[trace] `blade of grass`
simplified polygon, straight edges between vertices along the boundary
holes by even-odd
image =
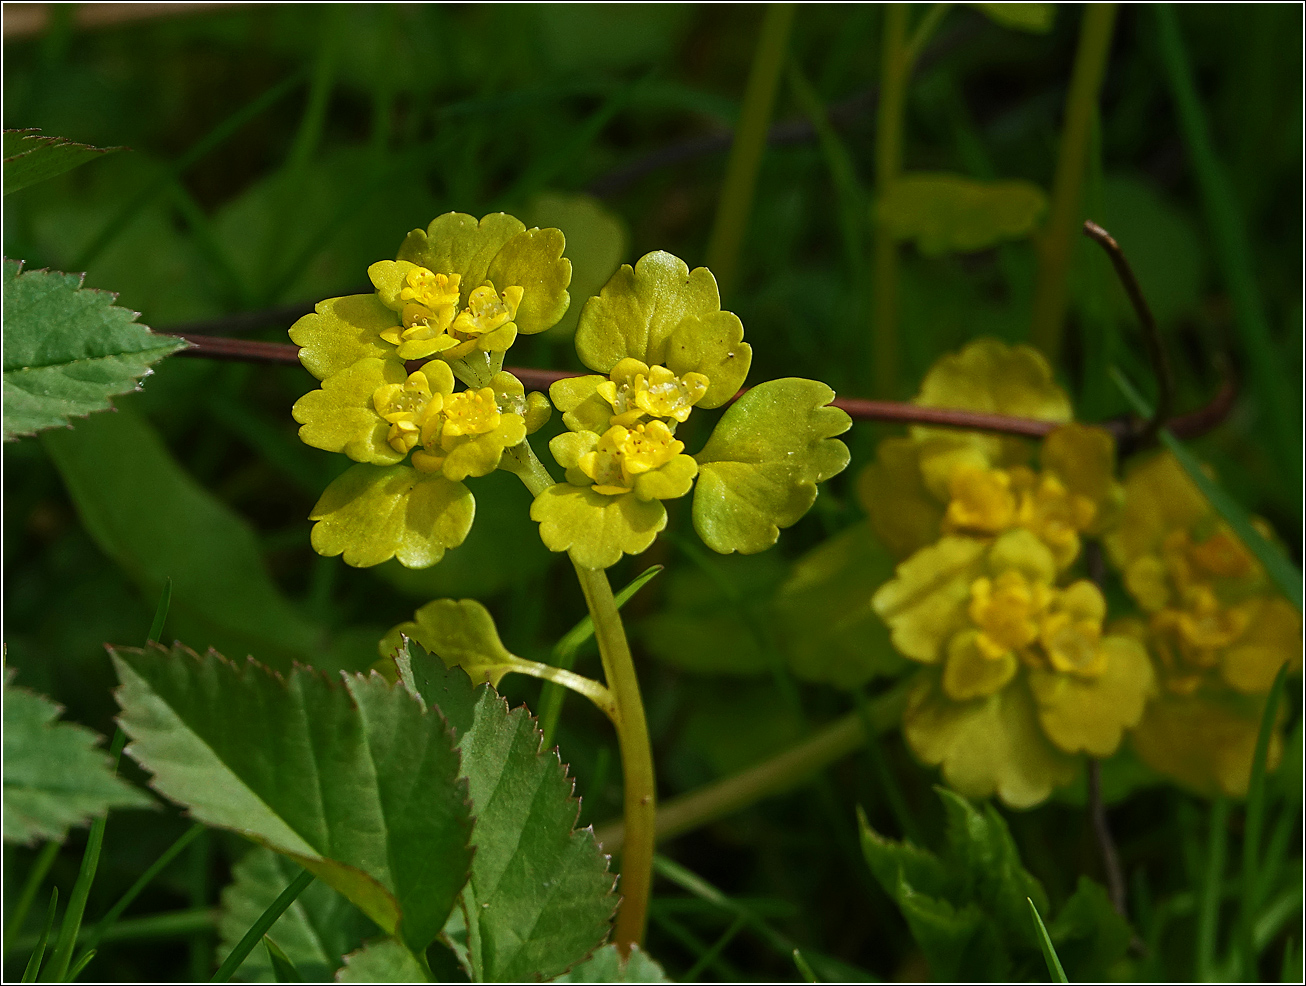
[[[95,956],[97,953],[97,949],[90,949],[81,956],[73,965],[69,972],[68,979],[69,982],[75,982],[78,976]]]
[[[696,981],[698,976],[710,965],[714,962],[724,949],[747,923],[746,919],[738,915],[726,930],[708,950],[701,955],[695,963],[685,974],[682,981],[687,983]]]
[[[1031,898],[1026,897],[1039,940],[1040,945],[1052,982],[1065,983],[1069,982],[1042,920],[1034,903]]]
[[[1301,499],[1301,406],[1294,403],[1286,368],[1295,361],[1287,360],[1272,339],[1255,276],[1255,262],[1246,229],[1228,177],[1214,147],[1174,8],[1169,3],[1155,5],[1160,48],[1168,83],[1178,111],[1180,127],[1191,157],[1193,169],[1201,192],[1217,258],[1235,313],[1235,325],[1247,357],[1257,399],[1264,402],[1274,451],[1283,466],[1282,472],[1292,485],[1288,499]]]
[[[882,31],[880,99],[876,114],[875,163],[875,193],[877,202],[885,197],[901,171],[903,130],[907,78],[910,72],[906,41],[908,6],[902,2],[883,5],[884,26]],[[872,383],[874,398],[891,399],[897,398],[898,339],[897,334],[898,245],[891,231],[876,220],[873,234],[871,281],[871,362],[868,375]]]
[[[274,105],[304,82],[305,74],[300,71],[272,87],[223,121],[192,147],[189,151],[166,168],[131,199],[123,207],[82,250],[71,265],[71,270],[84,271],[145,206],[171,186],[173,182],[195,164],[224,143],[246,124]]]
[[[172,579],[167,577],[164,584],[151,627],[147,642],[160,642],[170,606]]]
[[[45,921],[37,942],[24,971],[21,981],[25,983],[35,982],[44,955],[49,934],[52,928],[57,908],[58,892],[57,887],[52,887],[50,900]]]
[[[76,944],[85,907],[98,865],[107,819],[107,813],[92,823],[78,876],[73,888],[51,959],[42,981],[60,982],[66,980],[73,949]],[[110,752],[113,768],[115,773],[127,738],[119,728],[115,733]]]
[[[1221,886],[1225,866],[1226,832],[1229,810],[1228,799],[1219,795],[1212,803],[1209,816],[1208,842],[1206,856],[1207,865],[1200,896],[1195,958],[1197,979],[1203,982],[1213,981],[1215,977],[1214,963],[1219,933],[1219,915],[1221,899]]]
[[[215,982],[228,982],[251,951],[276,921],[314,879],[312,872],[304,870],[292,881],[254,923],[223,962],[210,981]]]
[[[154,939],[187,937],[199,929],[212,929],[217,927],[218,913],[217,908],[203,908],[172,911],[120,920],[103,935],[102,943],[136,941],[146,941]],[[15,940],[15,948],[20,952],[35,947],[38,937],[35,932]],[[84,943],[86,932],[84,928],[78,943]]]
[[[81,936],[81,942],[88,951],[93,951],[112,929],[126,909],[153,880],[164,869],[201,833],[205,830],[205,826],[199,823],[195,823],[153,862],[112,907],[94,926]],[[84,954],[78,962],[82,962],[86,958]]]
[[[594,636],[594,628],[591,618],[586,615],[558,641],[553,650],[551,665],[564,670],[572,670],[580,647]],[[567,689],[549,681],[543,686],[540,702],[540,721],[543,734],[543,745],[546,750],[552,746]],[[645,570],[614,596],[619,611],[631,597],[663,570],[664,566],[654,565]]]
[[[1301,612],[1303,606],[1303,585],[1302,574],[1283,553],[1256,529],[1243,507],[1206,474],[1196,456],[1166,428],[1157,433],[1161,443],[1173,454],[1190,478],[1245,546],[1264,567],[1268,576],[1282,594]],[[1111,371],[1117,385],[1142,417],[1150,417],[1151,409],[1136,387],[1114,366]]]
[[[659,927],[677,941],[695,958],[707,953],[709,946],[680,922],[665,913],[653,913],[652,917]],[[739,970],[722,957],[717,956],[711,962],[712,966],[725,982],[743,982],[743,977]]]
[[[15,938],[22,930],[33,902],[61,847],[62,843],[58,841],[49,841],[41,849],[37,855],[15,905],[9,925],[5,932],[4,949],[6,953],[11,949]]]
[[[820,982],[810,965],[804,957],[799,949],[795,948],[793,951],[793,959],[796,967],[805,982],[814,984]]]
[[[269,937],[265,934],[262,939],[264,945],[267,951],[276,981],[281,983],[290,982],[296,983],[305,981],[294,965],[282,949]]]
[[[728,298],[735,287],[742,248],[753,203],[758,172],[765,149],[781,72],[784,66],[795,6],[791,3],[772,3],[767,6],[750,70],[738,124],[736,128],[706,254],[706,263],[715,275],[723,298]]]
[[[1254,927],[1260,901],[1257,897],[1260,841],[1266,810],[1266,771],[1270,740],[1275,728],[1276,717],[1289,666],[1285,663],[1280,668],[1268,693],[1260,724],[1252,765],[1246,808],[1242,860],[1239,936],[1245,978],[1256,980],[1256,950],[1254,946]]]

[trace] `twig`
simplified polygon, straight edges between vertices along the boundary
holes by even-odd
[[[1056,422],[988,413],[919,406],[912,403],[836,397],[832,404],[848,413],[854,420],[947,427],[1000,433],[1036,439],[1044,437],[1059,426]],[[191,343],[191,347],[176,354],[187,357],[291,365],[299,365],[299,348],[293,344],[266,342],[195,334],[189,325],[185,332],[172,333]],[[1213,400],[1203,407],[1171,420],[1167,425],[1176,436],[1190,438],[1203,434],[1220,424],[1231,410],[1236,391],[1231,380],[1227,380]],[[545,390],[556,380],[581,375],[573,372],[522,367],[507,367],[528,389]],[[1134,433],[1130,418],[1102,421],[1100,425],[1120,440]],[[748,389],[744,387],[734,398],[739,399]]]
[[[1088,786],[1090,814],[1095,836],[1101,853],[1107,884],[1108,893],[1114,910],[1122,917],[1126,917],[1126,891],[1120,859],[1114,839],[1109,827],[1101,790],[1101,766],[1098,760],[1090,759],[1088,765]]]
[[[1117,241],[1102,227],[1091,221],[1083,222],[1083,232],[1105,250],[1133,306],[1142,327],[1149,358],[1158,387],[1158,395],[1153,415],[1135,441],[1140,447],[1150,444],[1171,414],[1173,403],[1173,376],[1155,319],[1143,294],[1134,272]]]

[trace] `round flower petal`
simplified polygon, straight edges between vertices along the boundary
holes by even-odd
[[[719,407],[731,400],[743,385],[751,365],[752,347],[743,342],[744,330],[741,320],[732,312],[719,311],[706,314],[686,316],[673,331],[666,348],[665,365],[680,378],[691,372],[705,375],[709,382],[707,391],[696,405],[708,409]]]
[[[563,412],[563,422],[572,431],[589,431],[601,434],[609,428],[613,409],[596,391],[599,386],[607,382],[607,378],[595,374],[579,377],[563,378],[550,385],[549,395],[556,407]]]
[[[1071,782],[1079,765],[1077,759],[1061,752],[1044,735],[1037,720],[1033,699],[1021,677],[989,697],[959,704],[942,691],[939,672],[925,671],[909,697],[903,718],[903,734],[916,756],[927,765],[942,767],[944,779],[956,791],[974,799],[997,795],[1009,807],[1025,809],[1044,801],[1054,789]]]
[[[1033,418],[1057,422],[1070,422],[1072,414],[1069,398],[1055,381],[1051,366],[1042,354],[1028,345],[1011,346],[994,339],[979,339],[969,344],[958,353],[946,355],[936,362],[925,377],[915,403],[929,407],[939,407]]]
[[[1118,747],[1125,730],[1136,726],[1142,717],[1146,701],[1154,686],[1152,667],[1144,648],[1135,640],[1125,636],[1107,636],[1098,643],[1105,662],[1101,675],[1090,678],[1032,668],[1029,674],[1030,687],[1037,703],[1039,719],[1048,737],[1066,753],[1084,752],[1096,758],[1111,756]]]
[[[314,312],[299,318],[289,330],[290,339],[301,348],[299,357],[302,364],[317,380],[323,380],[363,359],[372,358],[394,358],[395,346],[382,338],[382,333],[400,326],[399,316],[388,308],[373,294],[328,299],[317,304]]]
[[[647,549],[666,524],[666,511],[659,500],[641,500],[632,493],[610,496],[595,492],[591,489],[565,483],[549,487],[535,499],[531,508],[531,518],[539,524],[541,539],[551,551],[569,553],[575,563],[583,568],[605,569],[619,561],[623,554],[637,554]]]
[[[408,568],[424,568],[438,563],[447,548],[460,546],[470,530],[474,515],[474,500],[466,487],[437,473],[431,476],[404,465],[388,466],[356,465],[329,484],[308,518],[316,522],[310,539],[316,552],[327,557],[343,554],[346,564],[357,567],[373,566],[394,558]]]
[[[295,420],[300,423],[299,437],[305,444],[332,452],[343,452],[358,462],[388,465],[400,461],[406,453],[394,449],[387,440],[391,425],[376,411],[373,395],[383,386],[402,385],[407,377],[403,364],[396,361],[366,358],[325,379],[321,387],[301,397],[291,410]]]
[[[688,493],[698,472],[698,464],[691,455],[678,454],[668,462],[657,468],[639,475],[635,478],[634,494],[642,500],[678,498]]]
[[[486,277],[501,289],[510,286],[519,286],[525,291],[515,316],[516,331],[524,335],[532,335],[550,328],[562,318],[571,303],[568,289],[572,274],[572,261],[562,257],[565,241],[563,233],[555,228],[535,228],[518,233],[504,244],[489,265]]]
[[[979,632],[971,630],[957,634],[949,642],[941,681],[943,690],[952,700],[961,701],[989,696],[1006,686],[1017,672],[1019,666],[1015,654],[1009,651],[996,657],[989,657],[978,645]]]
[[[1260,601],[1249,621],[1246,633],[1220,654],[1220,674],[1229,686],[1245,694],[1256,695],[1268,692],[1279,669],[1286,662],[1292,671],[1300,670],[1302,663],[1302,619],[1296,609],[1284,599],[1276,596]]]
[[[918,661],[933,663],[940,659],[945,643],[967,624],[972,582],[982,573],[986,544],[975,539],[946,535],[935,544],[922,549],[897,566],[894,578],[882,586],[872,598],[872,606],[890,628],[893,645],[904,655]]]
[[[897,558],[902,559],[938,539],[945,507],[927,490],[921,475],[918,444],[909,438],[889,438],[880,443],[875,461],[861,471],[857,481],[858,497],[877,535]]]
[[[496,213],[485,216],[478,222],[472,215],[450,212],[435,218],[425,231],[414,230],[408,234],[397,255],[397,260],[411,262],[437,273],[460,275],[460,307],[466,308],[471,292],[487,281],[489,267],[505,244],[526,228],[521,221],[505,213]],[[495,286],[500,292],[510,285],[496,282]]]
[[[710,316],[721,311],[716,278],[705,268],[690,269],[683,261],[669,253],[660,251],[644,255],[633,267],[624,264],[595,297],[588,300],[581,314],[575,337],[577,351],[584,365],[607,375],[623,358],[635,358],[650,366],[667,364],[670,337],[685,318],[692,316]]]

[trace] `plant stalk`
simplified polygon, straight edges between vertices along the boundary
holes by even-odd
[[[623,769],[625,838],[621,867],[622,902],[614,926],[614,939],[623,956],[628,955],[632,946],[642,943],[647,921],[648,900],[651,888],[656,819],[656,786],[651,747],[639,685],[625,632],[606,571],[574,566],[589,608],[606,677],[617,708],[616,725]]]
[[[794,11],[794,3],[772,3],[767,6],[759,40],[751,67],[740,117],[728,160],[725,179],[707,250],[707,266],[713,271],[723,296],[728,296],[735,286],[741,251],[753,202],[757,176],[765,149],[779,81],[785,58]]]
[[[1096,107],[1110,49],[1117,6],[1112,2],[1086,5],[1068,95],[1049,212],[1042,234],[1036,242],[1039,267],[1033,302],[1031,341],[1055,364],[1059,355],[1067,298],[1067,281],[1077,228],[1080,223],[1081,200]]]
[[[881,96],[876,122],[875,174],[877,207],[886,197],[901,171],[903,124],[907,78],[910,68],[907,34],[908,4],[892,3],[884,6],[884,24],[881,53]],[[896,238],[876,219],[872,251],[872,362],[870,376],[876,397],[890,399],[896,396],[897,364],[898,360],[897,319],[898,258]]]
[[[39,852],[16,903],[10,922],[4,936],[4,949],[6,953],[12,948],[16,937],[22,930],[34,899],[61,847],[63,842],[51,840],[47,842]]]

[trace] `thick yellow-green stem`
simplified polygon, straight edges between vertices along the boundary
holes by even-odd
[[[794,12],[793,3],[773,3],[768,6],[751,68],[742,109],[728,161],[725,179],[707,250],[706,261],[716,278],[723,298],[734,288],[740,254],[753,201],[757,174],[765,147]]]
[[[606,572],[577,566],[576,571],[590,614],[604,670],[611,706],[606,708],[616,727],[623,766],[625,839],[621,868],[622,901],[614,929],[614,939],[623,956],[628,955],[632,945],[641,944],[646,926],[654,850],[656,807],[655,775],[644,709],[630,649]],[[554,483],[527,441],[506,452],[502,466],[516,474],[535,497]]]
[[[902,2],[885,5],[881,58],[881,85],[876,127],[875,178],[877,202],[882,201],[901,171],[903,124],[907,76],[910,69],[910,54],[907,42],[908,5]],[[896,239],[877,221],[875,225],[872,262],[872,357],[871,376],[873,396],[884,399],[895,399],[898,355],[897,321],[898,256]]]
[[[1037,244],[1039,266],[1033,304],[1031,340],[1054,364],[1059,354],[1067,299],[1067,281],[1072,253],[1079,234],[1081,219],[1081,201],[1095,111],[1109,53],[1117,5],[1112,2],[1086,5],[1068,96],[1048,218]]]
[[[625,839],[621,865],[622,904],[615,920],[614,939],[623,956],[629,953],[631,946],[642,942],[647,919],[655,841],[656,791],[652,753],[638,681],[621,619],[605,571],[575,567],[594,624],[595,634],[609,688],[615,700],[618,715],[616,722],[623,770]]]

